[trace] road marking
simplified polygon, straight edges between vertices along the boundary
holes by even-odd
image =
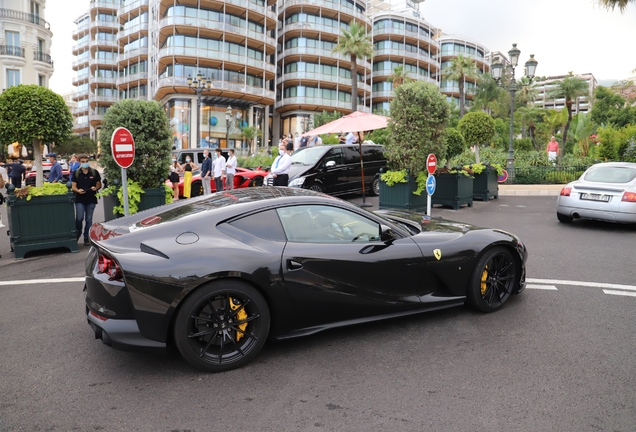
[[[636,292],[617,291],[613,290],[605,290],[604,288],[603,292],[606,294],[615,295],[627,296],[631,296],[636,297]]]
[[[22,285],[35,284],[58,283],[85,282],[85,277],[77,277],[75,278],[68,278],[46,279],[35,279],[27,280],[5,281],[0,281],[0,286]]]
[[[552,285],[544,285],[532,284],[528,284],[527,283],[526,288],[530,289],[534,289],[553,290],[557,290],[556,286]]]
[[[518,205],[514,207],[521,208],[526,208],[526,206],[524,205]]]
[[[501,207],[509,207],[509,205],[503,204],[498,205]]]
[[[567,280],[541,279],[527,278],[527,283],[547,284],[560,285],[566,285],[588,287],[603,288],[623,290],[636,291],[636,286],[632,285],[612,284],[608,283],[592,282],[575,281]]]

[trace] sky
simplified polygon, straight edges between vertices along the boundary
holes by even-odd
[[[635,76],[631,71],[636,69],[636,2],[631,2],[624,13],[602,9],[592,0],[426,0],[420,4],[421,15],[432,25],[441,29],[448,34],[460,34],[480,43],[492,51],[508,52],[514,42],[521,51],[519,63],[521,67],[532,53],[539,63],[537,69],[537,76],[565,75],[572,70],[575,74],[592,73],[601,84],[609,85],[613,81]],[[50,22],[53,35],[51,54],[55,64],[55,71],[50,81],[50,88],[60,94],[75,91],[71,81],[75,73],[72,69],[72,54],[74,22],[89,6],[89,0],[48,0],[46,4],[45,19]],[[523,75],[523,70],[517,70],[517,76]]]

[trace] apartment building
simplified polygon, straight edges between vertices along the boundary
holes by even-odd
[[[50,55],[52,32],[49,24],[45,19],[46,0],[0,0],[0,88],[4,89],[21,84],[35,84],[47,87],[54,70],[54,65]]]
[[[534,102],[535,107],[560,111],[565,107],[565,98],[553,98],[550,93],[556,86],[556,82],[564,79],[567,75],[546,77],[547,79],[535,82],[534,87],[537,93]],[[590,73],[575,75],[578,78],[587,82],[588,86],[588,95],[579,97],[572,104],[573,114],[581,112],[588,112],[592,109],[593,103],[593,96],[597,86],[597,82],[594,76]]]

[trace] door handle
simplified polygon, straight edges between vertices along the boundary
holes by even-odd
[[[303,265],[300,263],[296,261],[292,260],[287,260],[287,266],[288,270],[297,270],[303,268]]]

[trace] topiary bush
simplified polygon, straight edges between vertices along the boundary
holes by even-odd
[[[451,167],[450,163],[452,158],[461,154],[466,148],[464,137],[462,135],[456,128],[446,128],[446,138],[447,152],[446,156],[447,166],[449,168]]]
[[[477,163],[480,163],[479,149],[479,145],[490,141],[495,135],[495,122],[489,115],[482,111],[476,111],[466,114],[459,122],[458,129],[468,145],[475,145],[475,158]]]
[[[121,169],[116,163],[112,155],[110,141],[114,130],[119,127],[126,127],[131,133],[135,142],[135,158],[133,164],[128,168],[127,173],[128,178],[138,183],[142,189],[157,188],[167,176],[170,163],[172,145],[170,128],[168,119],[160,104],[155,101],[133,100],[123,100],[111,106],[105,114],[102,129],[102,157],[100,161],[104,169],[105,176],[111,182],[116,179],[121,183]]]

